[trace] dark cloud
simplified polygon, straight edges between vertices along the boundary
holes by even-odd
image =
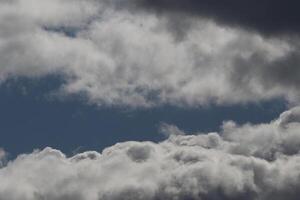
[[[290,33],[299,32],[300,30],[300,15],[299,10],[300,2],[296,0],[285,1],[277,0],[263,0],[259,1],[251,0],[225,0],[221,1],[217,0],[143,0],[136,0],[135,3],[142,8],[151,11],[155,11],[162,14],[167,13],[178,13],[193,16],[198,16],[212,18],[219,22],[231,25],[235,25],[256,30],[266,34]]]
[[[267,61],[266,56],[263,52],[256,53],[247,58],[245,58],[238,56],[233,63],[232,67],[233,66],[229,76],[230,76],[231,83],[233,88],[238,88],[247,91],[251,94],[253,85],[260,85],[261,88],[266,91],[276,91],[292,90],[296,92],[290,92],[288,96],[295,101],[298,101],[299,97],[297,91],[300,84],[300,50],[297,48],[285,56],[281,57],[270,62]]]

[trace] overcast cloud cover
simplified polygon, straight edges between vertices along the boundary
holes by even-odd
[[[165,105],[196,107],[213,104],[228,105],[282,98],[295,107],[281,114],[278,119],[266,124],[250,124],[238,125],[234,122],[224,122],[220,133],[196,133],[188,135],[174,125],[162,124],[161,130],[168,138],[160,143],[144,142],[130,142],[120,143],[106,149],[102,152],[86,152],[68,157],[58,150],[47,148],[18,156],[15,160],[7,161],[7,153],[0,147],[0,200],[122,200],[126,199],[157,200],[223,200],[230,199],[287,200],[298,199],[300,194],[300,137],[299,133],[300,123],[300,73],[299,6],[297,1],[284,2],[275,0],[252,1],[176,0],[0,0],[0,81],[23,76],[31,78],[57,74],[64,78],[64,83],[56,94],[67,95],[78,94],[86,96],[89,102],[101,106],[151,107]]]
[[[249,5],[249,21],[243,23],[243,18],[238,18],[236,13],[229,14],[233,8],[241,6],[236,0],[229,7],[224,3],[210,3],[206,1],[130,0],[124,1],[112,0],[108,1],[88,0],[0,0],[0,74],[1,80],[17,76],[38,77],[54,73],[64,75],[65,83],[61,88],[62,94],[84,94],[90,101],[99,105],[110,105],[138,107],[146,107],[167,104],[189,106],[205,105],[209,103],[228,104],[251,102],[282,97],[293,103],[299,103],[299,40],[295,33],[298,29],[285,23],[297,23],[293,21],[288,21],[284,18],[287,13],[282,14],[280,30],[273,31],[270,16],[266,14],[265,27],[270,27],[267,36],[256,26],[252,27],[254,14],[260,19],[264,19],[260,14],[256,15],[255,8],[260,6]],[[201,8],[207,8],[208,15]],[[225,19],[221,24],[219,18]],[[238,20],[231,23],[232,18]],[[296,13],[291,12],[291,17]],[[284,28],[291,27],[291,30]]]
[[[149,199],[196,200],[253,199],[266,200],[270,199],[287,200],[298,199],[299,195],[300,175],[300,138],[299,134],[300,122],[300,106],[283,113],[278,119],[267,124],[254,125],[248,124],[239,126],[232,122],[225,122],[220,133],[186,135],[173,125],[164,125],[163,130],[169,132],[170,137],[166,140],[159,143],[145,142],[130,142],[120,143],[108,148],[104,149],[102,153],[94,152],[86,152],[68,157],[58,150],[48,148],[28,154],[21,155],[0,169],[0,200],[7,200],[100,200]]]

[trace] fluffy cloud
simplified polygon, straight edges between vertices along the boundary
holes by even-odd
[[[252,125],[248,124],[239,126],[231,122],[225,123],[220,133],[215,133],[192,135],[186,135],[178,134],[178,130],[172,126],[163,125],[165,131],[169,130],[171,135],[168,139],[159,143],[145,142],[130,142],[120,143],[106,149],[102,153],[94,152],[84,152],[68,158],[60,151],[49,148],[29,154],[21,155],[0,169],[0,200],[39,200],[44,199],[59,200],[74,199],[78,200],[135,199],[171,199],[178,200],[197,199],[201,200],[250,199],[257,199],[261,200],[268,199],[298,199],[299,194],[300,174],[300,139],[298,131],[300,127],[300,108],[294,108],[284,113],[276,120],[268,124]],[[175,130],[175,134],[171,133]]]
[[[283,97],[292,102],[299,103],[299,77],[298,40],[289,38],[264,37],[254,32],[250,32],[237,27],[222,26],[207,18],[195,18],[189,15],[161,15],[156,12],[144,12],[136,1],[106,1],[86,0],[82,1],[58,0],[17,0],[11,1],[1,0],[0,5],[0,79],[4,81],[13,76],[43,76],[56,73],[62,74],[65,79],[65,83],[61,88],[62,93],[71,94],[85,94],[91,102],[100,105],[142,106],[146,107],[167,104],[190,106],[197,106],[211,103],[224,104],[242,103],[250,101],[254,102],[267,99]]]

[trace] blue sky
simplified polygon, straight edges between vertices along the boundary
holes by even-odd
[[[136,141],[162,141],[166,137],[158,131],[161,123],[166,123],[175,125],[188,133],[218,131],[223,121],[232,120],[240,124],[249,123],[261,123],[268,122],[278,117],[280,113],[286,109],[286,103],[282,100],[274,100],[261,103],[229,106],[214,106],[194,108],[183,108],[172,106],[160,106],[156,108],[147,109],[143,108],[109,107],[100,107],[94,104],[88,104],[84,98],[79,96],[60,98],[53,95],[63,81],[60,76],[47,76],[49,77],[31,79],[25,78],[17,78],[8,80],[0,86],[0,107],[1,111],[0,118],[1,145],[13,157],[21,153],[28,153],[35,149],[42,149],[49,146],[59,149],[70,155],[76,153],[88,150],[101,150],[118,142],[122,142],[131,140]]]

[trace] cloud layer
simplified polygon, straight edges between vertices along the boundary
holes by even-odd
[[[255,30],[268,35],[287,33],[299,33],[300,29],[300,15],[297,9],[300,6],[299,1],[291,0],[288,2],[283,2],[279,0],[262,0],[258,2],[250,0],[238,1],[240,0],[225,0],[221,2],[214,0],[178,0],[174,1],[170,0],[135,0],[134,3],[146,11],[156,11],[157,13],[170,15],[187,15],[197,17],[204,17],[211,18],[222,24],[227,24],[235,26],[240,26],[244,28]]]
[[[60,74],[65,80],[59,91],[63,94],[83,94],[91,102],[99,105],[117,106],[148,107],[167,104],[182,106],[195,106],[211,104],[230,104],[260,101],[275,98],[284,98],[291,103],[299,104],[300,98],[299,37],[299,15],[295,1],[283,5],[275,1],[264,0],[258,4],[251,1],[231,1],[231,3],[201,0],[174,1],[164,0],[102,0],[0,0],[0,80],[4,81],[15,76],[41,77],[53,74]],[[5,150],[0,149],[0,200],[127,200],[137,199],[146,200],[230,200],[248,199],[267,200],[298,199],[300,180],[300,135],[300,106],[283,113],[278,119],[267,124],[254,125],[250,124],[240,125],[230,121],[224,123],[219,133],[214,133],[187,135],[175,125],[162,124],[161,131],[169,137],[160,143],[146,142],[130,142],[120,143],[106,149],[102,152],[86,152],[68,157],[58,150],[50,148],[19,156],[14,160],[7,162]]]
[[[253,125],[249,124],[239,126],[232,122],[224,123],[221,133],[214,133],[194,135],[182,135],[177,127],[164,125],[163,129],[171,134],[169,138],[161,143],[143,142],[130,142],[120,143],[106,149],[102,153],[94,152],[84,152],[68,158],[60,151],[49,148],[29,154],[21,155],[0,169],[0,200],[39,200],[43,199],[60,200],[108,200],[130,199],[157,200],[161,199],[184,200],[194,200],[257,199],[262,200],[266,199],[285,200],[299,199],[300,171],[300,158],[299,154],[300,146],[299,130],[300,126],[300,108],[298,107],[285,112],[276,120],[268,124]]]
[[[197,106],[211,103],[222,104],[231,104],[249,102],[257,102],[263,100],[282,97],[291,102],[299,103],[299,40],[295,37],[280,36],[263,37],[259,32],[249,31],[241,26],[233,26],[229,23],[220,24],[205,16],[196,17],[187,13],[191,9],[181,1],[168,7],[170,1],[157,1],[145,9],[150,2],[129,0],[125,1],[67,0],[15,0],[11,1],[0,0],[0,77],[3,81],[11,77],[20,76],[37,77],[53,74],[62,74],[66,82],[61,88],[61,92],[65,94],[83,94],[93,103],[100,105],[116,105],[138,107],[146,107],[167,104],[183,106]],[[165,5],[166,11],[158,12],[152,9],[156,5]],[[182,5],[184,12],[177,12],[175,8]],[[199,2],[194,9],[201,7]],[[173,12],[168,11],[173,7]]]

